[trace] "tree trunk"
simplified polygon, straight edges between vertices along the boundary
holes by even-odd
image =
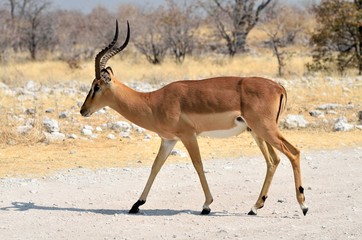
[[[240,52],[245,52],[246,50],[246,40],[248,33],[249,32],[238,32],[236,33],[235,34],[236,48],[237,50],[235,51]]]
[[[359,73],[357,74],[362,75],[362,26],[359,26],[358,31],[359,29],[359,46],[356,53],[358,62],[359,72]],[[362,3],[361,4],[360,2],[361,6],[362,6]],[[360,1],[361,2],[362,2],[362,1],[362,0]]]
[[[282,55],[282,53],[280,53],[278,47],[277,43],[273,40],[272,41],[272,42],[274,53],[276,56],[278,63],[278,76],[281,77],[284,75],[284,68],[285,64],[284,63],[284,59]]]
[[[36,60],[36,49],[37,51],[36,37],[34,33],[33,32],[29,40],[29,47],[28,47],[31,57],[32,60]]]

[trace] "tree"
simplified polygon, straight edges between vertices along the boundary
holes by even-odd
[[[285,73],[285,68],[289,59],[293,56],[293,52],[286,50],[287,46],[295,43],[297,35],[301,35],[303,30],[307,26],[304,26],[306,21],[306,15],[308,15],[306,12],[291,6],[282,4],[277,4],[268,9],[266,13],[266,19],[264,20],[262,30],[268,35],[269,39],[268,45],[272,48],[274,54],[277,59],[278,65],[278,76],[283,76]]]
[[[11,46],[15,52],[21,50],[22,46],[22,33],[20,28],[25,21],[24,20],[25,10],[31,0],[3,0],[4,6],[10,10],[5,13],[2,13],[1,16],[2,21],[6,21],[2,24],[3,28],[1,33],[3,39],[8,38],[6,42],[7,48]],[[6,30],[6,28],[11,29],[11,32]],[[9,16],[10,13],[10,18]]]
[[[187,5],[186,1],[179,3],[173,0],[167,0],[166,5],[167,8],[164,12],[164,14],[161,18],[161,23],[171,51],[174,56],[176,63],[182,63],[185,58],[187,53],[191,52],[194,44],[193,33],[197,28],[199,24],[199,20],[194,13],[195,7],[191,4]]]
[[[0,15],[2,16],[0,19],[0,62],[8,60],[7,59],[7,55],[5,54],[6,50],[10,47],[12,43],[12,39],[14,38],[14,31],[12,30],[12,26],[11,21],[8,21],[10,17],[10,16],[7,11],[0,9]]]
[[[200,0],[202,6],[212,18],[215,24],[216,29],[219,34],[226,42],[229,55],[234,56],[237,52],[246,52],[246,40],[249,33],[255,26],[259,20],[260,14],[268,5],[272,0],[259,1],[255,0],[211,0],[213,1],[205,0]],[[259,4],[256,5],[257,1]]]
[[[31,59],[34,60],[37,58],[37,53],[41,50],[50,50],[54,47],[55,43],[54,34],[54,30],[52,26],[52,17],[48,13],[48,9],[50,5],[49,1],[43,0],[23,0],[23,3],[20,8],[20,12],[23,17],[19,30],[22,37],[22,42],[26,47],[30,53]]]
[[[314,7],[314,9],[318,26],[311,39],[311,44],[313,44],[313,63],[307,65],[309,70],[328,70],[336,66],[341,73],[348,68],[357,68],[360,75],[362,74],[362,0],[346,1],[348,0],[323,0],[319,5]]]
[[[80,68],[80,61],[82,58],[86,58],[85,55],[89,51],[85,50],[90,48],[91,44],[83,41],[88,40],[89,42],[89,36],[84,36],[86,31],[86,25],[87,21],[85,16],[81,12],[77,11],[59,10],[53,14],[54,23],[54,27],[56,32],[56,37],[58,41],[57,48],[59,52],[59,59],[67,62],[70,68]]]
[[[264,30],[268,36],[270,40],[270,44],[274,54],[276,56],[278,63],[278,76],[282,77],[284,74],[284,69],[286,65],[287,56],[291,57],[289,56],[291,55],[287,55],[287,52],[280,49],[284,46],[284,42],[282,38],[284,36],[280,36],[283,26],[282,22],[281,24],[279,17],[272,28],[265,28]]]
[[[146,58],[150,63],[155,64],[161,64],[165,56],[168,49],[169,49],[169,45],[164,33],[162,26],[161,18],[164,14],[164,9],[161,7],[156,10],[151,12],[144,12],[142,18],[138,23],[138,28],[139,34],[134,38],[134,42],[135,46]]]

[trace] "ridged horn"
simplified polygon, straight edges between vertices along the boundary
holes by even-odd
[[[116,44],[118,37],[118,20],[116,20],[116,31],[113,40],[107,47],[102,50],[96,55],[95,62],[95,73],[96,79],[100,79],[100,71],[103,69],[100,67],[100,63],[103,56]]]
[[[123,50],[128,44],[130,37],[130,30],[129,23],[127,20],[127,34],[125,42],[119,47],[118,48],[114,48],[106,53],[102,59],[100,63],[100,69],[102,69],[106,67],[106,64],[109,59],[115,55]]]

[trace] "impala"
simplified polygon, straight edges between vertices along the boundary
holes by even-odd
[[[108,46],[98,53],[95,59],[95,77],[90,90],[80,110],[81,115],[87,117],[102,107],[108,106],[116,111],[133,123],[158,134],[161,139],[161,144],[157,155],[152,166],[151,172],[145,187],[139,199],[130,209],[129,213],[139,213],[139,207],[145,203],[150,190],[155,178],[177,141],[181,141],[187,149],[200,180],[205,197],[201,214],[210,214],[209,207],[213,200],[205,175],[199,149],[197,136],[227,137],[237,135],[246,130],[252,134],[266,161],[267,169],[265,180],[258,198],[248,214],[257,215],[257,210],[263,207],[268,195],[268,191],[280,159],[275,150],[276,149],[286,155],[291,163],[294,175],[296,197],[304,215],[309,211],[305,203],[304,189],[302,185],[300,165],[300,151],[284,138],[278,128],[278,120],[286,105],[287,97],[285,89],[277,83],[268,79],[257,77],[219,77],[202,80],[189,80],[173,82],[156,91],[145,93],[136,91],[123,84],[115,77],[111,68],[106,66],[107,61],[126,47],[130,37],[130,27],[127,21],[127,36],[125,41],[120,47],[115,47],[118,37],[118,22],[116,22],[116,29],[114,39]]]

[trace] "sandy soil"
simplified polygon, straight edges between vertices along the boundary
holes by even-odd
[[[151,167],[142,165],[135,167],[108,168],[93,170],[86,168],[77,168],[65,170],[40,178],[0,178],[0,239],[207,239],[362,239],[362,200],[360,196],[362,183],[361,171],[362,147],[355,146],[329,150],[303,151],[302,164],[306,201],[310,209],[308,215],[304,217],[294,196],[294,186],[291,167],[287,159],[283,157],[276,174],[265,207],[258,212],[258,216],[250,216],[246,215],[258,196],[265,175],[265,164],[261,155],[209,160],[204,162],[206,173],[215,202],[211,205],[212,213],[207,216],[199,215],[204,198],[196,173],[191,163],[181,162],[172,162],[165,165],[156,180],[147,202],[138,215],[128,215],[128,210],[138,198],[143,188]]]
[[[80,140],[65,139],[65,141],[51,144],[34,144],[0,145],[0,178],[21,177],[41,177],[51,175],[61,170],[73,168],[85,168],[90,169],[150,166],[156,157],[160,142],[160,138],[154,135],[150,140],[147,140],[141,135],[126,139],[109,140],[105,138]],[[310,130],[283,130],[283,135],[303,152],[307,150],[350,148],[358,146],[362,146],[362,139],[361,130],[356,130],[348,132],[326,132],[322,130]],[[261,156],[261,153],[250,133],[244,132],[240,136],[221,139],[199,138],[199,144],[202,157],[204,161],[215,159],[234,158],[249,156]],[[189,157],[170,156],[166,163],[190,162]],[[176,144],[175,149],[179,150],[187,156],[187,152],[180,142]]]

